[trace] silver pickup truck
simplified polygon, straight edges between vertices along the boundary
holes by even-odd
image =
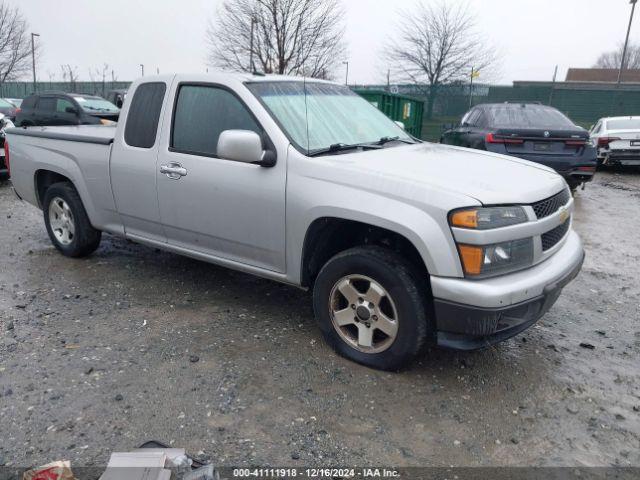
[[[311,290],[315,315],[326,340],[339,353],[364,365],[391,370],[400,368],[428,346],[438,345],[459,349],[477,349],[511,337],[535,323],[554,304],[562,288],[578,274],[584,258],[582,243],[572,228],[573,200],[563,179],[547,167],[510,157],[418,141],[346,87],[327,82],[274,76],[219,74],[146,77],[131,85],[118,126],[41,127],[8,130],[8,157],[16,195],[43,210],[46,228],[54,246],[67,257],[84,257],[98,248],[102,232]]]

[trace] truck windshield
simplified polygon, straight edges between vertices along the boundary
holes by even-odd
[[[285,81],[248,83],[247,86],[260,100],[297,148],[308,155],[324,151],[333,152],[340,152],[340,146],[355,146],[381,144],[396,141],[413,143],[412,138],[401,128],[372,105],[345,86],[317,82]]]

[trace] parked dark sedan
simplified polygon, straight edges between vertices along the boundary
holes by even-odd
[[[99,124],[109,124],[117,120],[120,112],[117,107],[101,97],[82,94],[72,94],[57,92],[48,92],[36,94],[26,98],[22,103],[21,108],[14,123],[19,127],[30,126],[53,126]]]
[[[460,125],[443,133],[441,143],[477,149],[514,156],[551,167],[564,177],[572,190],[584,183],[592,180],[596,170],[597,156],[596,150],[591,144],[588,131],[576,125],[559,111],[551,107],[537,104],[517,103],[479,105],[473,108],[463,117]]]
[[[6,100],[0,98],[0,114],[2,114],[6,117],[12,120],[17,116],[15,115],[19,112],[19,108],[14,105]]]

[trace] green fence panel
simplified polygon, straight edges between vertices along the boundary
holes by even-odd
[[[6,82],[0,85],[0,98],[24,98],[30,95],[35,91],[40,92],[49,91],[58,91],[70,93],[79,93],[104,96],[109,90],[118,89],[128,89],[132,82],[41,82],[37,82],[35,90],[33,82]]]

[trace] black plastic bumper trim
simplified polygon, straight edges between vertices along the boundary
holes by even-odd
[[[474,350],[487,347],[512,337],[520,333],[535,324],[556,302],[563,288],[577,276],[582,267],[585,257],[584,252],[581,258],[567,275],[544,287],[542,295],[517,304],[498,308],[485,308],[451,302],[440,299],[435,299],[434,304],[437,326],[437,342],[439,346],[460,350]]]

